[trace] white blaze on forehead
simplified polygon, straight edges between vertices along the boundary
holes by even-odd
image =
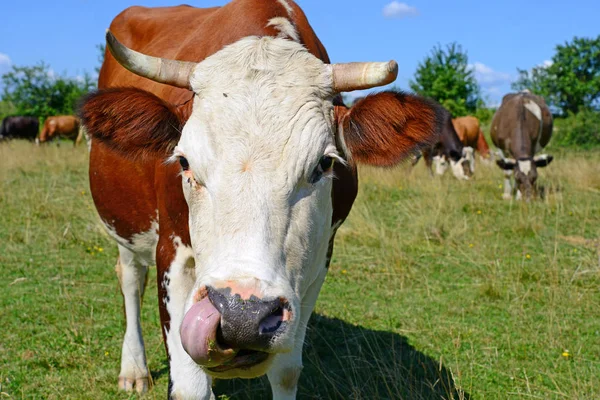
[[[523,161],[519,160],[518,162],[518,166],[519,170],[523,172],[524,174],[528,175],[531,170],[532,167],[531,162],[532,161],[528,160]]]
[[[181,139],[177,147],[187,158],[193,171],[200,176],[214,174],[216,164],[226,168],[228,173],[236,173],[250,167],[248,177],[276,172],[294,174],[288,178],[296,178],[312,169],[327,147],[334,147],[332,103],[332,80],[331,72],[324,63],[308,52],[301,44],[286,39],[267,37],[248,37],[226,47],[199,64],[192,75],[190,82],[192,87],[197,94],[192,115],[185,126]],[[296,171],[282,171],[292,167]],[[235,190],[234,182],[230,182],[231,188]]]
[[[281,17],[275,17],[268,21],[267,27],[272,26],[280,32],[278,35],[279,38],[288,38],[293,40],[296,42],[300,42],[300,39],[295,27],[288,19]]]
[[[524,106],[528,110],[540,121],[542,121],[542,111],[539,105],[534,102],[530,100],[527,100]]]
[[[288,4],[287,0],[278,0],[279,3],[285,8],[287,12],[290,17],[293,15],[293,10],[289,3]]]

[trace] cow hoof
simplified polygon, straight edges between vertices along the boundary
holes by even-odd
[[[512,198],[513,197],[509,194],[503,194],[502,198],[505,200],[511,200]]]
[[[130,378],[123,377],[119,377],[119,389],[127,392],[131,392],[135,389],[136,392],[141,394],[147,392],[149,388],[149,378],[147,377],[134,379]]]

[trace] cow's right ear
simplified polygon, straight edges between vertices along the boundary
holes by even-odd
[[[359,163],[386,167],[395,165],[423,146],[433,143],[438,136],[442,123],[443,110],[439,104],[421,97],[400,92],[388,91],[369,95],[355,103],[350,109],[341,111],[336,106],[336,117],[338,122],[339,140],[344,152],[349,159]]]
[[[139,89],[131,88],[115,88],[96,91],[85,97],[80,104],[78,113],[88,134],[93,138],[133,158],[140,156],[146,153],[161,156],[168,156],[179,139],[182,126],[182,118],[177,114],[175,107],[150,93]]]
[[[497,160],[496,161],[496,162],[499,167],[504,170],[512,170],[514,169],[516,165],[516,161],[515,160],[502,158]]]
[[[537,167],[545,167],[550,164],[553,160],[553,156],[551,155],[544,154],[536,156],[533,159],[536,166]]]

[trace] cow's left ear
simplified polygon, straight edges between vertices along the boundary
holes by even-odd
[[[516,161],[512,159],[501,158],[501,159],[496,160],[496,163],[501,169],[506,170],[513,170],[516,166]]]
[[[553,160],[553,156],[544,154],[543,155],[535,156],[534,158],[534,162],[537,168],[538,167],[544,167],[550,164]]]
[[[339,139],[348,158],[358,163],[387,167],[395,165],[424,145],[431,144],[438,136],[442,122],[443,110],[437,103],[420,97],[399,92],[388,91],[370,95],[358,101],[350,109],[338,116]]]

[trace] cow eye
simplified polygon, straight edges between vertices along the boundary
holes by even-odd
[[[189,163],[187,159],[185,157],[181,156],[179,158],[179,162],[183,171],[188,171],[189,169]]]
[[[333,166],[334,162],[334,158],[327,156],[323,156],[319,162],[319,166],[322,172],[326,172],[330,170]]]
[[[318,165],[315,169],[311,177],[310,182],[314,184],[322,178],[324,174],[331,171],[334,163],[334,159],[329,156],[323,156],[319,161]]]

